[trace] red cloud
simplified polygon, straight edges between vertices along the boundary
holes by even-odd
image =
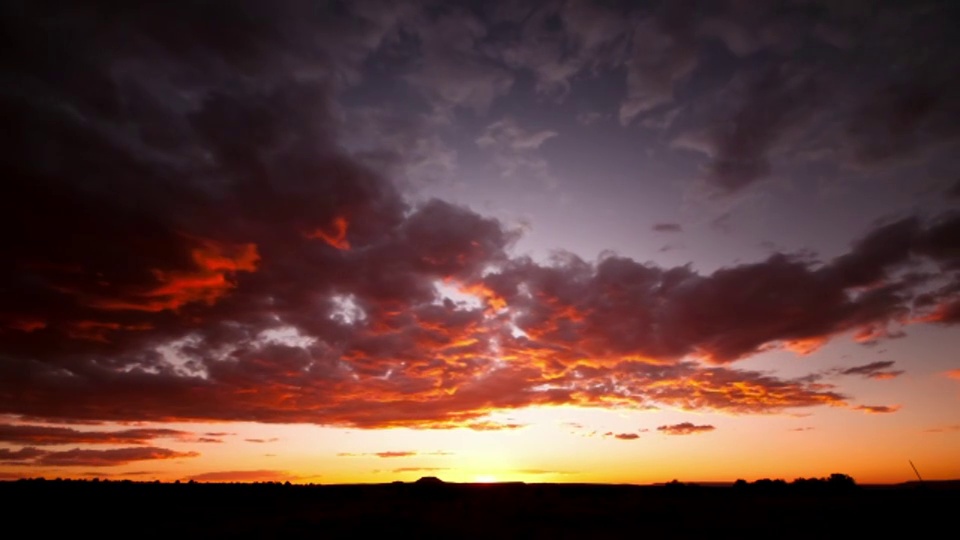
[[[5,448],[0,448],[0,462],[6,462],[29,461],[46,454],[46,451],[33,447],[27,447],[16,450],[12,450]]]
[[[336,455],[339,457],[351,457],[374,456],[381,458],[396,458],[416,456],[419,453],[412,451],[382,451],[384,452],[366,453],[362,453],[358,454],[354,453],[340,453]]]
[[[164,448],[150,447],[131,447],[123,448],[102,450],[82,449],[76,448],[71,450],[43,453],[28,464],[44,466],[90,466],[94,467],[107,466],[117,466],[139,461],[176,459],[197,457],[201,454],[194,452],[179,452]]]
[[[7,327],[16,330],[28,333],[46,328],[47,324],[44,320],[33,318],[19,318],[7,323]]]
[[[149,330],[154,327],[150,324],[128,324],[126,325],[114,322],[85,320],[81,321],[72,321],[65,324],[65,332],[68,337],[76,339],[81,339],[106,343],[110,341],[108,337],[110,333],[118,330],[133,331],[140,331]]]
[[[714,430],[716,428],[711,425],[698,425],[688,422],[684,422],[679,424],[658,426],[657,430],[669,435],[686,435],[709,432]]]
[[[182,439],[189,438],[192,434],[180,430],[143,428],[113,431],[82,431],[71,428],[33,425],[0,425],[0,442],[15,444],[42,445],[87,444],[146,444],[157,438],[171,438]]]
[[[277,482],[294,481],[300,478],[285,471],[267,470],[242,470],[240,471],[219,471],[203,473],[187,477],[185,480],[190,480],[198,482],[209,482],[213,483],[224,482],[239,482],[243,483],[256,482]]]
[[[337,216],[332,222],[331,227],[332,231],[328,231],[323,229],[318,229],[306,235],[309,238],[321,239],[329,245],[339,250],[350,250],[350,244],[346,238],[348,227],[348,222],[346,218],[342,216]]]
[[[378,452],[374,454],[378,457],[383,458],[409,457],[416,455],[416,452],[406,451],[386,451],[384,452]]]
[[[134,292],[125,298],[106,299],[104,298],[94,299],[89,302],[90,307],[105,310],[125,310],[155,312],[178,309],[187,304],[199,302],[212,305],[237,285],[228,278],[237,272],[254,272],[260,259],[256,245],[251,243],[230,245],[220,243],[207,239],[194,239],[199,246],[191,250],[192,258],[197,268],[195,271],[169,271],[156,269],[152,271],[158,285],[143,291]]]

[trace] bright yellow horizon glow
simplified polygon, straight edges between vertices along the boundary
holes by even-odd
[[[860,484],[897,483],[915,479],[907,460],[913,460],[925,480],[960,479],[960,428],[956,413],[960,392],[957,381],[935,374],[926,379],[907,376],[879,382],[867,381],[856,392],[866,404],[874,400],[872,392],[896,396],[904,408],[893,414],[867,414],[843,407],[821,407],[763,415],[731,415],[703,412],[543,406],[490,413],[489,422],[524,425],[518,429],[479,431],[468,429],[362,429],[255,423],[148,423],[63,426],[83,431],[104,431],[153,428],[177,430],[197,435],[190,438],[161,437],[142,445],[69,444],[56,446],[0,443],[0,448],[13,452],[29,446],[52,452],[144,446],[162,448],[185,454],[196,451],[197,457],[136,461],[114,466],[75,465],[39,466],[6,461],[0,464],[0,480],[22,477],[130,479],[140,481],[283,481],[325,484],[411,482],[429,475],[448,482],[606,483],[655,484],[677,479],[686,482],[732,482],[737,479],[820,477],[836,472],[850,475]],[[657,427],[687,423],[714,426],[713,430],[691,435],[668,435]],[[203,435],[222,442],[198,442]],[[8,419],[6,423],[39,424]]]

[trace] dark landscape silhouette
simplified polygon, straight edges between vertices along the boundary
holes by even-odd
[[[0,493],[9,516],[26,516],[30,508],[43,507],[56,514],[56,518],[32,521],[29,529],[40,538],[56,532],[89,533],[105,537],[134,535],[139,538],[337,538],[376,534],[393,537],[598,538],[642,537],[657,538],[755,537],[774,538],[840,538],[880,536],[897,529],[917,537],[954,528],[953,514],[960,503],[960,481],[858,486],[850,476],[835,474],[825,478],[799,478],[790,482],[779,479],[739,480],[731,485],[704,485],[674,481],[661,485],[533,484],[518,482],[482,484],[447,483],[435,477],[425,477],[415,482],[355,485],[300,485],[276,482],[245,483],[149,482],[94,480],[28,479],[0,483]]]

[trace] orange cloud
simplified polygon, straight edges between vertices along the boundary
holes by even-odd
[[[229,279],[237,272],[252,272],[256,270],[260,258],[256,245],[251,243],[231,245],[219,243],[206,239],[194,239],[201,244],[190,252],[197,269],[193,271],[169,271],[154,269],[153,274],[159,285],[149,289],[132,294],[125,298],[101,298],[88,302],[90,306],[99,309],[113,311],[133,311],[156,312],[178,309],[187,304],[194,303],[203,303],[211,306],[237,285]]]
[[[185,480],[190,480],[198,482],[209,482],[213,483],[222,482],[240,482],[244,483],[253,482],[281,482],[298,480],[300,477],[291,474],[285,471],[267,470],[243,470],[241,471],[220,471],[203,473],[187,477]]]
[[[799,355],[804,356],[814,353],[818,350],[828,341],[827,337],[816,337],[812,338],[788,341],[784,344],[784,348]]]
[[[420,455],[420,453],[413,451],[381,451],[383,452],[363,453],[338,453],[337,457],[356,457],[373,456],[381,458],[395,458],[410,457]]]
[[[306,234],[307,238],[322,240],[332,247],[342,251],[350,250],[351,246],[346,237],[348,230],[348,222],[346,218],[338,215],[326,229],[320,228]]]
[[[945,376],[952,379],[956,380],[960,380],[960,368],[956,369],[950,370],[944,373]]]
[[[696,425],[690,422],[684,422],[679,424],[658,426],[657,430],[669,435],[686,435],[702,433],[712,431],[716,428],[711,425]]]
[[[901,409],[901,405],[893,405],[889,406],[881,405],[861,405],[853,407],[853,409],[864,412],[868,414],[884,414],[896,412]]]

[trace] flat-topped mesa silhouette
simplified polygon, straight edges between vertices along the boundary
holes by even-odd
[[[446,483],[444,481],[435,476],[424,476],[415,481],[415,484],[420,485],[442,485]]]

